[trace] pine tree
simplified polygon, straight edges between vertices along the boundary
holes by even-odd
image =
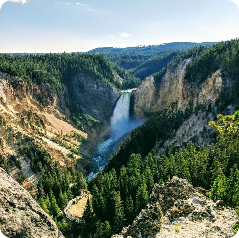
[[[154,186],[154,179],[150,169],[149,166],[146,166],[145,170],[144,171],[144,176],[145,178],[148,191],[148,194],[151,194],[152,190]]]
[[[230,176],[227,182],[227,190],[228,202],[229,204],[227,205],[230,205],[234,207],[239,205],[239,170],[237,168],[237,164],[234,164],[233,168],[231,168],[231,171]]]
[[[114,232],[116,233],[120,232],[122,228],[124,225],[125,221],[125,217],[124,213],[121,199],[120,194],[120,192],[115,192],[114,199],[115,203],[114,212]]]
[[[78,172],[80,173],[77,173],[77,183],[79,191],[81,189],[86,189],[87,188],[87,184],[86,183],[83,175],[82,172]]]
[[[218,159],[215,158],[213,162],[212,173],[211,181],[214,182],[216,178],[220,177],[218,178],[221,178],[223,175],[222,168],[221,164]]]
[[[73,197],[72,192],[70,187],[68,187],[67,191],[66,191],[68,199],[71,200]]]
[[[97,219],[95,214],[94,214],[91,200],[88,197],[86,208],[83,214],[82,219],[82,232],[83,237],[92,237],[95,232]]]
[[[51,200],[51,212],[54,217],[58,217],[60,215],[60,211],[61,212],[56,200],[56,199],[53,193],[51,192],[50,196]]]
[[[44,211],[48,214],[50,213],[44,201],[43,197],[41,197],[38,201],[38,203]]]
[[[146,185],[144,176],[142,174],[142,179],[140,184],[139,187],[139,188],[136,195],[135,208],[136,216],[141,210],[141,209],[145,207],[148,201],[147,185]]]
[[[68,229],[68,225],[64,218],[60,221],[58,223],[57,221],[57,226],[61,232],[65,233],[65,231],[66,233]]]
[[[134,209],[134,205],[133,200],[131,196],[132,195],[128,196],[126,199],[125,208],[125,213],[127,220],[127,222],[128,224],[132,223],[135,216]]]
[[[96,223],[96,231],[94,235],[94,238],[110,238],[112,234],[111,229],[111,227],[108,221],[106,221],[103,223],[99,221],[99,222]]]
[[[63,195],[61,190],[60,189],[59,199],[58,200],[58,204],[61,210],[63,210],[67,204],[68,202],[68,198],[66,193],[65,191]]]
[[[51,209],[51,204],[48,194],[47,195],[47,196],[45,200],[44,201],[47,208],[50,213]]]

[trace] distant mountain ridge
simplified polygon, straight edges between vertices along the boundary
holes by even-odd
[[[139,46],[133,47],[120,48],[108,47],[101,47],[88,51],[88,53],[93,54],[108,54],[112,53],[117,54],[130,53],[139,54],[144,54],[149,55],[153,53],[163,53],[167,50],[167,53],[179,50],[185,50],[199,46],[211,46],[217,43],[218,42],[204,42],[200,43],[188,42],[172,42],[170,43],[166,43],[158,45]]]
[[[92,54],[101,54],[103,55],[112,62],[122,68],[129,71],[134,76],[139,78],[143,80],[147,77],[159,71],[175,58],[182,54],[186,51],[193,48],[201,46],[201,47],[208,48],[217,43],[213,42],[204,42],[200,43],[186,42],[171,42],[173,43],[168,43],[157,45],[142,46],[122,48],[105,47],[93,49],[87,53]]]

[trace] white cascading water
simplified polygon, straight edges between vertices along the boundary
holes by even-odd
[[[121,96],[117,102],[116,106],[114,110],[113,115],[111,119],[111,125],[112,129],[111,136],[113,140],[116,140],[123,136],[124,134],[128,132],[128,128],[130,123],[129,113],[130,103],[131,92],[125,92],[123,91],[121,95]]]
[[[89,178],[95,177],[99,168],[103,170],[106,165],[107,165],[109,156],[112,152],[114,148],[118,148],[120,141],[126,133],[139,126],[143,124],[145,120],[145,119],[134,121],[134,122],[130,120],[129,111],[130,107],[130,103],[131,91],[133,90],[129,90],[125,91],[122,91],[122,92],[121,96],[117,102],[114,110],[113,115],[111,118],[111,128],[112,128],[109,139],[101,143],[97,148],[95,152],[95,155],[93,159],[94,164],[94,168],[92,172],[89,174]]]

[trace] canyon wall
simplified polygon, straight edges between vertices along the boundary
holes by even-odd
[[[131,112],[135,114],[136,117],[142,117],[161,110],[169,106],[174,102],[177,102],[178,108],[179,109],[184,111],[188,106],[190,101],[191,103],[192,101],[194,109],[198,105],[211,103],[215,103],[221,92],[223,87],[223,81],[219,70],[214,73],[210,78],[206,79],[203,83],[199,84],[195,83],[191,83],[185,80],[185,70],[187,65],[190,61],[190,59],[187,59],[178,64],[176,68],[169,67],[160,82],[156,82],[155,77],[153,76],[148,77],[140,86],[139,88],[133,91],[132,95]]]
[[[117,89],[112,86],[105,83],[101,80],[96,79],[91,77],[80,74],[74,78],[72,85],[75,97],[76,100],[85,112],[90,115],[96,119],[100,121],[109,122],[110,117],[112,116],[115,105],[121,94]]]

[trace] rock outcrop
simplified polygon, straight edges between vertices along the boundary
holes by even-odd
[[[149,114],[162,110],[177,101],[178,109],[184,111],[188,106],[191,101],[194,108],[198,105],[208,104],[210,103],[214,104],[216,99],[218,98],[224,86],[229,87],[228,82],[225,81],[223,86],[223,81],[219,70],[214,73],[211,77],[206,79],[203,83],[196,83],[198,82],[192,84],[185,80],[185,70],[187,65],[190,61],[190,59],[187,59],[178,64],[176,68],[169,67],[164,75],[161,80],[156,82],[155,77],[153,76],[148,77],[140,86],[139,88],[132,92],[132,97],[131,112],[137,117],[142,117]]]
[[[76,76],[73,82],[73,86],[75,98],[79,103],[84,111],[93,117],[100,121],[108,121],[111,116],[112,116],[113,112],[116,102],[121,95],[120,91],[113,87],[107,84],[100,80],[80,74],[80,75]]]
[[[87,204],[87,200],[92,198],[92,197],[89,191],[82,189],[81,192],[81,194],[75,198],[69,201],[67,205],[64,209],[64,211],[65,217],[69,220],[67,221],[79,223],[82,222],[82,217]]]
[[[228,207],[223,207],[221,202],[214,203],[203,194],[208,194],[208,192],[199,188],[194,189],[192,185],[187,180],[174,177],[168,182],[162,185],[155,184],[151,195],[147,207],[141,211],[134,221],[133,224],[123,229],[120,235],[112,236],[115,238],[124,238],[128,237],[137,238],[139,237],[144,238],[171,238],[178,237],[182,238],[207,237],[213,238],[222,237],[231,237],[234,231],[231,227],[239,221],[238,216],[234,210]]]
[[[58,229],[56,225],[53,221],[43,210],[25,189],[21,187],[18,183],[1,168],[0,169],[0,229],[5,236],[10,237],[15,237],[48,238],[65,238]]]
[[[175,67],[169,66],[162,78],[158,78],[155,76],[148,77],[140,86],[140,87],[132,92],[130,110],[132,115],[137,118],[148,116],[156,112],[165,110],[172,111],[181,111],[182,113],[187,112],[191,112],[191,116],[181,122],[180,127],[171,133],[171,135],[163,145],[160,140],[159,145],[156,144],[155,149],[164,150],[169,146],[182,147],[191,140],[201,145],[205,140],[206,134],[212,132],[212,131],[207,121],[214,120],[215,116],[220,113],[216,104],[216,101],[223,92],[230,92],[234,82],[222,77],[220,70],[218,70],[213,74],[202,82],[198,82],[196,81],[192,83],[185,79],[185,73],[187,64],[191,61],[187,59],[181,62]]]
[[[136,117],[143,117],[143,116],[163,109],[170,105],[173,102],[182,98],[183,90],[183,81],[185,73],[186,66],[191,59],[187,59],[182,62],[175,68],[168,68],[165,74],[162,78],[160,82],[156,82],[154,76],[150,76],[142,83],[138,89],[132,92],[132,99],[131,110]]]

